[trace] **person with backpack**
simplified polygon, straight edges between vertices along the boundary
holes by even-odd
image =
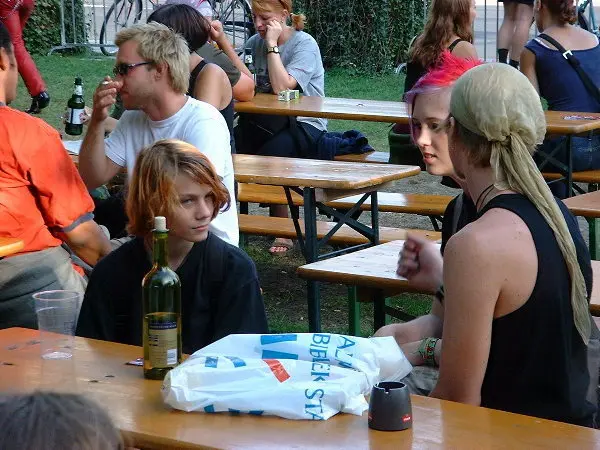
[[[292,14],[292,0],[253,0],[252,5],[253,18],[257,33],[248,40],[246,47],[251,50],[255,71],[257,92],[277,94],[281,91],[292,89],[298,90],[304,95],[324,97],[324,70],[319,47],[314,38],[303,31],[306,17],[302,14]],[[272,115],[240,114],[238,125],[235,130],[236,148],[238,153],[272,156],[318,159],[317,142],[321,135],[327,131],[327,120],[322,118],[276,116]],[[277,239],[269,251],[274,254],[284,253],[292,247],[292,241],[287,239]],[[287,206],[271,206],[271,215],[287,218]],[[291,25],[287,24],[291,17]]]
[[[129,220],[128,230],[134,238],[111,253],[98,264],[91,275],[82,306],[76,335],[134,345],[142,345],[142,279],[151,267],[151,238],[154,216],[165,216],[169,230],[168,257],[169,266],[177,273],[181,281],[182,321],[182,340],[184,353],[191,353],[231,333],[268,333],[266,314],[258,278],[253,261],[241,250],[209,231],[209,225],[219,212],[228,209],[231,199],[229,193],[209,160],[194,146],[178,140],[160,140],[140,152],[131,177],[125,209]]]
[[[542,34],[527,43],[521,57],[521,70],[531,82],[541,96],[546,100],[550,111],[600,112],[600,45],[598,39],[594,34],[573,25],[577,18],[576,4],[571,0],[537,0],[534,5],[534,14],[537,27]],[[600,169],[600,135],[591,132],[588,136],[572,137],[572,171]],[[553,156],[560,162],[567,165],[566,137],[547,137],[539,148],[535,158],[538,165],[542,164],[550,153],[556,152]],[[552,189],[554,194],[562,199],[567,195],[564,183],[552,183]],[[558,171],[551,162],[542,167],[543,171]]]

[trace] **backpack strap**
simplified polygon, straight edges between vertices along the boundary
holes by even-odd
[[[600,103],[600,92],[598,88],[581,66],[580,62],[573,54],[571,50],[566,50],[558,41],[543,32],[538,37],[552,44],[562,55],[578,74],[585,87],[597,102]]]

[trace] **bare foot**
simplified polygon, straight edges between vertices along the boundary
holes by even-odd
[[[293,248],[293,241],[290,239],[276,238],[273,244],[269,249],[269,253],[273,254],[284,254]]]

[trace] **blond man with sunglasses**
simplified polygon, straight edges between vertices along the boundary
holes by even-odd
[[[135,25],[118,33],[115,42],[119,48],[113,78],[107,76],[94,93],[93,110],[88,129],[82,144],[79,161],[79,171],[88,188],[94,189],[106,183],[124,167],[131,173],[137,156],[142,149],[160,139],[175,138],[193,145],[208,157],[232,197],[234,192],[233,166],[227,124],[218,110],[211,105],[186,96],[189,78],[189,50],[184,39],[165,26],[157,23]],[[235,246],[238,242],[237,208],[233,204],[230,209],[219,214],[211,224],[211,232]],[[115,104],[117,92],[121,97],[126,111],[108,138],[104,139],[110,108]]]

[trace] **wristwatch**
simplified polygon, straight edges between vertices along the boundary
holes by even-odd
[[[271,47],[267,47],[267,54],[273,53],[277,54],[281,54],[280,53],[278,46],[275,46]]]

